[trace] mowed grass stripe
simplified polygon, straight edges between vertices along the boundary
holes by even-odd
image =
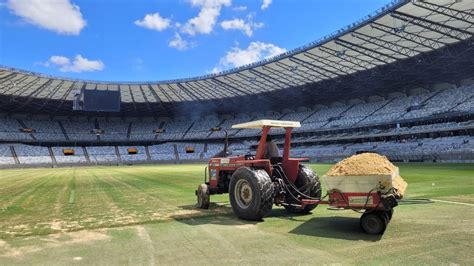
[[[1,198],[0,204],[6,199],[11,196],[14,196],[25,192],[32,189],[35,185],[39,183],[44,182],[43,177],[47,176],[51,174],[51,172],[32,172],[30,173],[26,173],[22,175],[18,175],[17,177],[13,177],[10,179],[5,179],[1,180],[0,185],[0,200]]]
[[[135,182],[131,182],[129,175],[125,176],[120,173],[112,173],[108,172],[103,174],[107,177],[108,182],[114,186],[122,192],[123,196],[126,200],[145,200],[147,204],[154,203],[165,209],[166,205],[158,196],[160,193],[155,191],[159,189],[157,185],[142,187],[144,186],[137,186]]]
[[[122,168],[112,169],[113,172],[121,173],[125,176],[135,177],[141,181],[144,181],[150,184],[160,185],[163,188],[177,189],[181,191],[191,188],[189,180],[203,180],[204,174],[204,166],[192,166],[187,171],[185,167],[177,165],[173,168],[169,167],[162,168],[158,168],[153,171],[153,169],[139,169],[135,170]],[[194,169],[199,169],[201,173],[197,175]],[[175,169],[176,168],[184,168],[179,171]]]
[[[36,195],[42,195],[36,191],[41,190],[45,184],[51,181],[54,176],[62,175],[58,172],[46,172],[34,177],[30,177],[26,179],[29,181],[24,184],[20,184],[16,187],[11,187],[9,192],[2,192],[2,202],[0,202],[2,208],[7,208],[13,205],[19,205],[23,202],[29,197]],[[6,206],[2,206],[2,203],[6,204]]]
[[[22,179],[26,176],[28,176],[31,172],[37,173],[40,171],[37,169],[34,168],[30,169],[0,169],[2,175],[0,175],[0,183],[7,179],[7,182],[13,180],[16,178]],[[49,171],[49,168],[48,170],[45,171]]]
[[[61,195],[61,186],[67,186],[66,182],[60,182],[64,180],[59,177],[64,173],[58,172],[51,172],[41,177],[38,181],[33,183],[30,188],[17,195],[11,197],[9,204],[0,215],[9,217],[9,219],[0,225],[0,233],[6,233],[7,235],[16,234],[24,235],[37,234],[43,234],[51,232],[49,224],[56,219],[61,219],[60,205],[59,203]]]
[[[145,193],[150,196],[158,199],[162,201],[167,199],[167,195],[169,192],[176,193],[182,192],[184,189],[179,185],[173,184],[173,182],[167,182],[166,179],[174,179],[168,172],[160,174],[158,174],[155,172],[141,172],[135,173],[126,172],[118,170],[113,171],[114,177],[134,188]]]
[[[178,165],[72,168],[30,170],[20,177],[17,171],[5,171],[15,176],[12,180],[13,185],[1,178],[0,184],[7,184],[12,190],[7,191],[3,189],[0,195],[3,210],[8,206],[25,206],[17,209],[13,208],[10,212],[0,211],[0,218],[6,222],[0,231],[6,231],[9,225],[20,223],[33,226],[39,222],[38,232],[47,234],[48,230],[42,230],[50,224],[59,224],[52,232],[58,229],[65,230],[77,230],[91,228],[102,228],[137,223],[153,222],[166,217],[175,217],[173,213],[178,212],[184,213],[196,212],[194,191],[199,183],[203,183],[204,169],[205,165]],[[468,200],[472,199],[474,165],[415,164],[400,164],[401,175],[409,182],[407,197],[425,197],[431,195],[436,198],[459,197],[459,191]],[[218,210],[215,205],[212,210],[205,212],[199,211],[197,216],[206,216],[231,214],[230,208]],[[331,164],[309,164],[321,177],[330,168]],[[213,195],[211,199],[213,203],[228,203],[228,195]],[[462,188],[456,189],[458,183],[464,184]],[[436,185],[431,185],[433,179]],[[2,169],[0,175],[4,177]],[[179,219],[186,217],[181,215]]]
[[[359,227],[360,214],[350,211],[333,212],[320,205],[311,215],[296,216],[288,215],[282,207],[275,207],[265,221],[257,223],[239,220],[233,215],[228,203],[228,195],[213,195],[211,209],[204,211],[196,209],[194,191],[203,178],[204,165],[159,165],[155,166],[73,168],[69,169],[43,169],[38,171],[39,177],[25,176],[25,179],[37,178],[49,180],[32,193],[40,196],[23,202],[32,212],[22,214],[27,224],[15,220],[16,215],[0,213],[0,224],[11,225],[0,228],[0,265],[28,263],[33,264],[51,264],[52,260],[60,264],[71,264],[73,257],[80,256],[83,264],[134,264],[141,265],[153,262],[165,264],[331,264],[446,264],[470,265],[474,263],[472,256],[474,229],[474,213],[471,206],[438,203],[419,205],[401,205],[397,207],[392,221],[383,236],[371,236],[363,233]],[[472,202],[474,189],[474,165],[424,164],[400,164],[401,175],[409,182],[407,198],[424,197],[445,199],[454,198],[460,202]],[[325,164],[311,164],[321,177],[331,165]],[[41,236],[45,234],[84,229],[82,233]],[[74,204],[68,204],[72,191],[76,191]],[[35,227],[28,231],[16,225]],[[37,183],[25,182],[25,186],[37,186]],[[16,257],[11,255],[12,250],[20,252]],[[15,182],[23,180],[15,177]],[[25,188],[15,188],[21,192]],[[51,175],[42,175],[49,171]],[[136,224],[140,226],[122,226]],[[219,254],[217,263],[215,255]]]

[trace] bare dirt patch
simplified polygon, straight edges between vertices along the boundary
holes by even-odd
[[[238,225],[235,225],[235,228],[244,229],[253,229],[257,228],[257,225],[255,224],[242,224]]]
[[[67,245],[82,244],[87,244],[95,242],[100,241],[108,240],[110,237],[105,230],[96,230],[92,231],[88,231],[74,232],[55,234],[49,235],[45,237],[39,237],[41,244],[32,245],[19,247],[15,247],[0,239],[0,257],[21,257],[27,254],[40,251],[46,249],[59,247]]]

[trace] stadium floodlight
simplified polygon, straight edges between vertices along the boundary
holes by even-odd
[[[216,132],[217,131],[221,131],[222,129],[222,127],[214,127],[210,128],[210,131]]]

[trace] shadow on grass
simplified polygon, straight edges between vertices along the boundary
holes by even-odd
[[[229,203],[217,203],[211,202],[209,209],[200,209],[195,206],[197,205],[189,205],[179,206],[180,209],[184,210],[193,211],[195,215],[188,215],[186,216],[180,215],[172,217],[177,221],[189,225],[197,225],[212,224],[223,225],[238,226],[253,225],[258,223],[258,221],[247,221],[239,219],[235,216]]]
[[[254,225],[260,222],[256,221],[247,221],[239,219],[231,213],[231,214],[220,215],[189,218],[176,219],[176,221],[189,225],[193,226],[202,225],[214,224],[215,225],[238,226]]]
[[[300,217],[304,217],[312,214],[312,212],[305,214],[289,213],[286,209],[280,208],[275,209],[275,207],[271,212],[268,217],[271,217],[283,219],[292,221],[296,221],[303,222],[307,220],[305,219],[300,219]]]
[[[360,227],[359,222],[359,218],[334,216],[330,217],[315,217],[305,222],[288,233],[294,234],[318,237],[327,238],[351,240],[361,240],[374,242],[379,241],[382,237],[382,235],[370,235],[365,233]]]
[[[360,227],[359,222],[359,218],[334,216],[328,217],[315,217],[308,220],[304,218],[308,214],[290,214],[284,209],[273,209],[268,218],[277,218],[302,223],[288,233],[293,234],[327,238],[353,240],[361,240],[375,242],[381,239],[383,235],[367,235]],[[198,208],[194,205],[179,206],[182,210],[193,211],[194,215],[178,215],[171,218],[183,224],[194,226],[211,224],[233,226],[244,226],[254,225],[265,221],[265,217],[262,221],[247,221],[237,218],[233,212],[230,204],[218,203],[211,203],[210,208],[205,210]]]

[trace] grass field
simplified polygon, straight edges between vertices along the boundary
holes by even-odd
[[[368,236],[359,229],[359,214],[351,211],[330,211],[321,205],[308,216],[290,216],[281,208],[274,207],[270,217],[259,223],[238,220],[232,214],[227,195],[213,196],[210,210],[199,210],[194,207],[195,202],[194,189],[202,182],[204,165],[168,165],[150,166],[0,170],[0,265],[17,264],[131,264],[135,265],[154,264],[379,264],[451,264],[474,265],[474,164],[400,164],[400,172],[409,184],[407,197],[442,200],[431,204],[398,206],[385,234],[381,236]],[[320,174],[324,174],[330,166],[325,164],[310,165]]]

